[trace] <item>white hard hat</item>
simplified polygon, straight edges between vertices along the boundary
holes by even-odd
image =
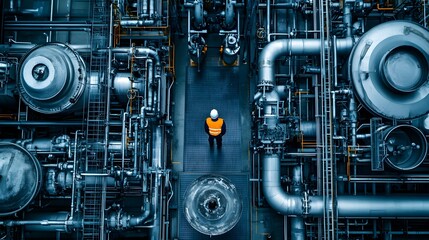
[[[216,109],[212,109],[210,113],[210,117],[213,119],[217,119],[218,117],[218,111]]]

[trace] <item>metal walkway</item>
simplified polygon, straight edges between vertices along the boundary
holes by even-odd
[[[185,110],[185,125],[183,171],[180,175],[180,214],[179,220],[180,224],[179,235],[181,240],[202,240],[206,239],[239,240],[246,240],[250,238],[249,180],[247,164],[241,155],[241,129],[239,89],[240,76],[238,67],[212,66],[204,65],[199,73],[195,67],[187,67]],[[241,196],[243,203],[243,212],[240,220],[233,229],[219,236],[211,236],[205,235],[193,229],[187,221],[183,212],[183,199],[188,186],[196,179],[204,174],[219,174],[229,179],[236,187]],[[220,117],[224,118],[228,130],[223,138],[223,146],[218,150],[216,146],[211,150],[208,143],[208,137],[204,130],[204,123],[212,108],[217,108]]]
[[[184,172],[238,172],[243,169],[243,165],[240,154],[241,134],[239,103],[239,72],[237,67],[203,67],[199,73],[196,68],[188,67],[187,72],[186,97],[185,118],[185,139]],[[208,143],[208,137],[204,130],[204,123],[212,108],[217,108],[220,117],[225,119],[227,131],[223,138],[223,144],[222,149],[215,148],[211,150]]]

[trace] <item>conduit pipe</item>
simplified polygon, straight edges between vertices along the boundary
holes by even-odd
[[[337,201],[338,217],[356,217],[360,218],[381,217],[406,217],[410,218],[417,217],[429,217],[429,195],[391,195],[359,196],[351,195],[349,196],[338,196]],[[282,188],[280,182],[280,159],[278,154],[265,154],[263,158],[263,191],[269,205],[281,214],[294,216],[304,215],[304,211],[308,210],[308,216],[312,216],[319,217],[323,216],[323,201],[322,196],[309,196],[309,206],[305,206],[303,197],[286,193]]]

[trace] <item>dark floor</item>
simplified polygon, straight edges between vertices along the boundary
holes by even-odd
[[[185,139],[184,172],[200,172],[204,173],[223,172],[240,172],[244,166],[240,155],[241,134],[239,99],[239,79],[237,67],[204,67],[199,73],[195,67],[189,67],[187,71],[185,118]],[[227,132],[223,139],[223,145],[221,149],[209,147],[207,134],[204,131],[204,123],[212,108],[217,108],[220,117],[224,118],[227,128]]]
[[[181,240],[209,239],[238,240],[245,240],[250,239],[250,198],[247,151],[242,150],[247,147],[247,142],[242,140],[243,133],[242,128],[243,123],[242,119],[243,109],[242,103],[248,101],[241,99],[248,94],[246,89],[241,89],[244,81],[246,81],[246,75],[242,76],[239,66],[223,66],[219,59],[217,49],[209,48],[208,54],[199,72],[197,67],[189,63],[184,72],[184,79],[185,85],[183,89],[186,94],[183,118],[184,129],[183,134],[183,161],[177,161],[177,165],[184,164],[179,176],[179,190],[178,235]],[[191,227],[183,214],[183,199],[187,188],[195,179],[206,174],[214,174],[221,175],[229,179],[236,187],[242,198],[243,210],[241,218],[234,228],[224,234],[212,237],[202,234]],[[225,120],[227,131],[223,138],[223,148],[209,148],[208,137],[204,130],[204,123],[212,108],[217,109],[220,117]]]

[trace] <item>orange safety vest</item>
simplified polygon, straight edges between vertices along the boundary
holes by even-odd
[[[213,121],[209,116],[206,120],[206,122],[209,128],[209,134],[212,136],[217,136],[221,134],[222,128],[224,122],[222,118],[218,118],[218,120],[217,121]]]

